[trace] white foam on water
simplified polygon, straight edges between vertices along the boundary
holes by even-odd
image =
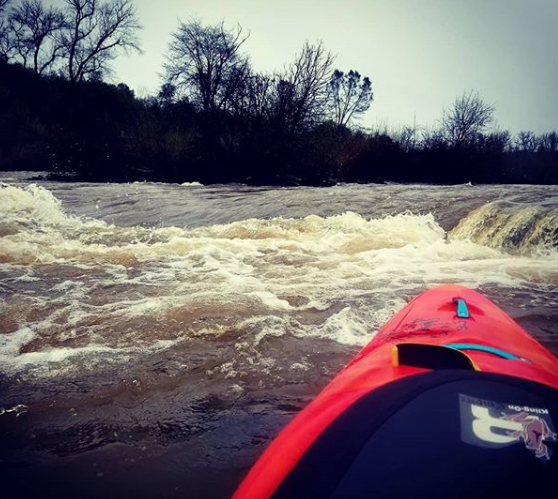
[[[366,320],[362,311],[358,311],[350,307],[346,307],[339,312],[331,316],[318,328],[306,328],[305,336],[310,337],[315,336],[315,337],[331,339],[345,344],[356,345],[365,345],[370,339],[370,322]]]
[[[4,334],[0,334],[0,361],[4,364],[8,363],[12,359],[19,356],[20,349],[34,339],[37,335],[29,328],[21,328],[17,332]]]
[[[262,305],[269,310],[279,310],[288,311],[294,308],[285,300],[279,298],[274,294],[268,291],[254,291],[248,293],[247,296],[252,296],[256,298],[261,301]]]
[[[300,371],[307,371],[312,368],[310,367],[312,366],[307,363],[304,363],[296,362],[292,364],[291,363],[290,369]]]
[[[450,233],[451,239],[469,239],[483,245],[500,249],[517,254],[529,255],[558,253],[558,209],[554,205],[513,203],[502,201],[495,201],[484,205],[473,211],[458,224]]]
[[[107,225],[102,222],[93,220],[86,220],[66,214],[63,210],[61,202],[48,190],[33,183],[25,187],[17,187],[0,182],[0,211],[3,215],[3,220],[22,224],[23,226],[40,228],[62,226],[80,226],[86,224],[92,227],[103,227]]]
[[[198,182],[186,182],[179,184],[184,187],[203,187],[203,184],[202,184]]]
[[[474,288],[488,284],[509,288],[558,286],[558,253],[509,253],[497,244],[491,246],[453,231],[449,239],[432,214],[402,214],[368,219],[352,211],[328,217],[252,219],[193,229],[174,227],[165,228],[121,227],[65,214],[60,202],[47,190],[39,186],[15,187],[0,187],[1,227],[7,227],[0,235],[0,271],[17,278],[10,285],[20,286],[7,302],[5,298],[0,311],[17,308],[17,299],[38,312],[5,318],[17,322],[18,332],[0,335],[0,358],[7,360],[1,370],[72,364],[74,359],[117,358],[137,358],[159,348],[170,349],[186,336],[223,338],[230,334],[239,335],[239,349],[257,362],[257,351],[266,340],[291,335],[302,338],[321,338],[362,347],[380,327],[405,303],[399,296],[442,283],[457,282]],[[38,337],[41,341],[39,350],[19,355],[21,348]],[[65,340],[76,340],[72,348],[59,345]],[[480,223],[476,215],[467,218],[474,225]]]
[[[158,340],[143,346],[123,346],[116,348],[105,345],[92,343],[85,346],[72,348],[68,347],[48,348],[43,350],[20,353],[20,348],[38,336],[27,328],[15,333],[0,335],[0,360],[2,364],[2,372],[9,374],[14,374],[26,372],[30,372],[34,375],[47,376],[55,376],[62,372],[69,372],[79,367],[74,364],[75,359],[88,361],[91,367],[100,366],[104,368],[108,365],[119,362],[127,362],[139,355],[151,354],[171,349],[177,345],[181,340]]]
[[[25,274],[20,276],[17,278],[17,281],[22,282],[37,282],[41,280],[40,278],[29,274]]]
[[[2,407],[0,407],[0,416],[11,413],[16,415],[16,417],[18,417],[22,414],[28,411],[28,406],[24,404],[18,404],[14,406],[6,408]]]
[[[112,356],[116,354],[121,354],[122,352],[116,349],[102,345],[91,344],[85,347],[77,348],[54,348],[42,351],[28,352],[21,354],[17,357],[16,361],[19,366],[32,365],[48,363],[56,363],[61,362],[71,357],[86,356],[97,356],[103,354],[108,354]]]

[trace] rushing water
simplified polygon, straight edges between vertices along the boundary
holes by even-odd
[[[555,186],[503,186],[345,185],[328,188],[264,188],[198,185],[34,183],[4,172],[0,200],[0,471],[10,480],[0,482],[0,497],[161,498],[226,498],[275,433],[320,390],[392,314],[416,294],[436,284],[456,282],[481,290],[554,352],[558,353],[558,196]]]

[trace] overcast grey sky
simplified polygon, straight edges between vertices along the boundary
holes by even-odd
[[[323,41],[327,49],[337,56],[335,67],[345,71],[355,69],[372,80],[375,99],[362,125],[396,127],[407,124],[433,125],[443,111],[457,96],[470,89],[477,90],[485,100],[495,106],[498,125],[515,133],[521,130],[532,130],[538,133],[558,129],[558,0],[278,0],[274,2],[263,0],[134,0],[139,18],[144,28],[141,37],[144,54],[118,58],[115,65],[115,80],[125,82],[140,95],[155,93],[162,82],[159,75],[171,34],[177,28],[179,21],[195,18],[207,23],[225,22],[231,28],[238,24],[251,33],[243,49],[250,57],[255,70],[269,72],[280,69],[293,60],[305,41]]]

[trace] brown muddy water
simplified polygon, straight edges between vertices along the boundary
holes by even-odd
[[[316,394],[398,309],[419,292],[441,283],[460,283],[479,290],[499,305],[553,352],[558,354],[558,197],[556,186],[508,186],[344,185],[327,188],[256,188],[244,186],[55,183],[26,181],[24,174],[1,173],[0,196],[0,498],[228,498],[270,439]]]

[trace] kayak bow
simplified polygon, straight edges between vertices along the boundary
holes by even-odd
[[[276,438],[253,467],[234,495],[232,499],[361,498],[388,498],[411,496],[415,498],[497,497],[546,492],[557,485],[558,459],[553,450],[557,440],[555,423],[558,419],[558,360],[493,303],[476,291],[458,285],[444,285],[421,294],[395,315],[337,376]]]

